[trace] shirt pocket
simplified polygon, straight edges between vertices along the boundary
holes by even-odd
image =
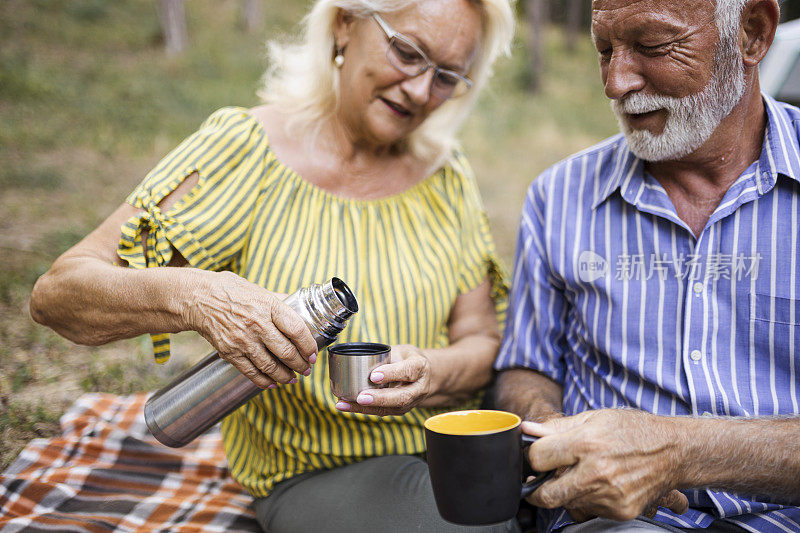
[[[767,322],[771,322],[793,326],[800,325],[800,299],[774,296],[767,294],[754,293],[754,306],[751,313],[751,319],[756,321]]]

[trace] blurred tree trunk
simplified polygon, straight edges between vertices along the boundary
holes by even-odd
[[[788,21],[793,19],[800,18],[800,3],[796,0],[783,0],[781,7],[781,18],[782,22]]]
[[[242,25],[248,33],[258,33],[263,26],[264,18],[264,14],[262,0],[243,0],[242,9]]]
[[[165,42],[166,50],[169,55],[175,55],[181,53],[185,48],[188,42],[188,37],[185,10],[183,0],[158,0],[158,8],[160,21]]]
[[[588,3],[588,0],[568,0],[567,10],[566,31],[566,47],[569,52],[573,52],[576,47],[576,42],[579,37],[583,16],[584,5]]]
[[[525,0],[525,17],[527,24],[527,42],[529,66],[526,88],[531,93],[537,92],[540,88],[543,74],[544,60],[543,62],[544,31],[547,24],[547,0]]]

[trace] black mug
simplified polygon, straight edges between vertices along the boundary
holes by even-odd
[[[446,412],[429,418],[424,423],[427,451],[427,460],[435,499],[440,515],[449,522],[466,525],[485,525],[507,521],[515,516],[519,508],[520,499],[529,495],[551,477],[554,471],[538,474],[534,480],[523,483],[523,448],[538,439],[521,433],[521,419],[517,415],[503,411],[483,410]]]

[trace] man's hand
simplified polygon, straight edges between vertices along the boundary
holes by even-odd
[[[596,411],[588,411],[575,416],[553,419],[541,424],[524,421],[522,428],[525,433],[542,437],[529,448],[529,461],[534,470],[542,472],[562,468],[561,475],[547,482],[527,499],[533,505],[547,508],[566,507],[577,522],[598,516],[619,520],[631,520],[642,514],[654,515],[658,506],[668,507],[675,512],[682,513],[688,508],[688,502],[683,494],[672,490],[670,474],[677,456],[677,445],[675,433],[668,419],[636,410],[607,409]]]

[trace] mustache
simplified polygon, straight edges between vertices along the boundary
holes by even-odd
[[[640,114],[652,112],[662,109],[673,110],[676,103],[679,99],[672,97],[661,95],[653,95],[638,93],[634,93],[622,99],[612,101],[612,105],[617,113],[634,114]]]

